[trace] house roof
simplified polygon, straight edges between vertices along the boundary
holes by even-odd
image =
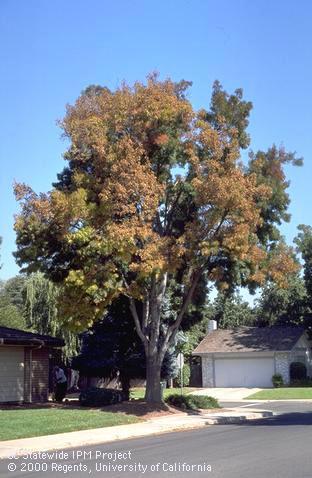
[[[0,345],[6,344],[9,345],[39,346],[39,345],[43,346],[58,347],[64,346],[65,342],[61,339],[57,338],[51,336],[28,332],[16,329],[9,328],[0,326]]]
[[[200,343],[193,352],[193,355],[199,355],[207,353],[253,352],[276,351],[290,351],[294,346],[304,332],[304,328],[286,327],[265,327],[261,328],[253,327],[242,327],[234,329],[220,329],[210,332]]]

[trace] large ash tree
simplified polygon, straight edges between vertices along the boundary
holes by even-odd
[[[220,285],[227,283],[257,284],[269,277],[282,282],[286,274],[295,268],[287,248],[271,235],[271,230],[285,212],[287,205],[286,183],[282,163],[294,161],[294,157],[276,149],[269,155],[264,153],[252,155],[249,165],[244,167],[240,159],[241,149],[248,146],[249,138],[246,132],[251,104],[243,100],[241,89],[229,96],[216,82],[210,110],[196,112],[186,97],[188,82],[161,81],[152,74],[146,84],[136,83],[131,87],[125,84],[115,91],[96,86],[87,88],[73,106],[69,106],[61,125],[70,144],[65,156],[67,164],[50,193],[38,195],[27,185],[17,184],[14,190],[23,207],[15,223],[18,249],[16,257],[26,271],[41,270],[52,280],[61,284],[61,315],[69,327],[83,330],[102,317],[109,304],[121,294],[127,297],[137,332],[143,344],[146,357],[146,400],[153,403],[161,401],[160,384],[161,366],[168,347],[173,343],[184,318],[189,316],[189,308],[201,280]],[[273,191],[279,187],[281,192],[277,200]],[[271,205],[278,200],[280,209]]]

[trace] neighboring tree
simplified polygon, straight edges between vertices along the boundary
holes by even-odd
[[[29,326],[41,334],[47,334],[56,335],[60,328],[60,323],[58,319],[57,305],[58,289],[52,282],[46,279],[42,273],[37,272],[29,275],[26,280],[24,291],[24,302],[25,314]]]
[[[50,335],[62,338],[65,342],[65,346],[62,350],[63,357],[66,361],[71,357],[77,353],[78,343],[78,338],[77,333],[74,333],[63,327],[59,315],[57,304],[58,302],[59,288],[45,277],[40,271],[29,275],[25,280],[23,292],[24,298],[24,316],[28,327],[34,331],[43,334]]]
[[[19,265],[26,264],[26,271],[42,270],[52,280],[61,284],[62,319],[70,327],[85,329],[102,317],[105,310],[119,294],[128,297],[132,315],[146,354],[146,401],[158,403],[161,399],[160,382],[161,366],[168,349],[174,342],[201,280],[219,285],[236,283],[261,284],[268,276],[285,285],[287,275],[297,268],[286,246],[260,234],[265,214],[273,198],[275,185],[271,186],[264,181],[261,165],[252,163],[245,169],[240,160],[240,149],[249,145],[246,130],[251,103],[243,101],[241,89],[230,96],[215,83],[210,111],[195,112],[186,97],[188,82],[159,81],[155,75],[150,75],[146,86],[137,82],[132,88],[124,84],[114,92],[102,87],[91,87],[81,95],[74,106],[68,107],[62,126],[71,145],[65,155],[68,165],[60,175],[51,193],[36,195],[29,186],[17,184],[15,188],[16,198],[22,202],[22,210],[15,223],[18,250],[16,254]],[[283,154],[279,153],[273,158],[282,173],[285,161]],[[173,282],[177,294],[167,294]],[[284,175],[279,181],[284,184]]]
[[[213,303],[210,314],[210,318],[216,320],[218,324],[218,328],[225,329],[230,329],[241,326],[253,326],[255,318],[253,310],[246,300],[244,302],[239,294],[227,294],[223,292],[220,292]]]
[[[303,262],[303,276],[306,289],[307,293],[307,297],[308,303],[312,310],[312,227],[305,225],[299,225],[298,228],[299,232],[298,236],[294,240],[297,246],[297,251],[301,254]]]
[[[93,325],[91,329],[83,333],[81,339],[82,340],[80,353],[73,359],[71,364],[72,368],[79,371],[81,376],[92,377],[98,377],[112,380],[118,378],[124,393],[129,398],[130,385],[131,379],[145,379],[146,371],[144,349],[143,345],[136,332],[134,322],[129,307],[129,302],[123,295],[110,305],[107,314]],[[171,352],[166,354],[162,367],[161,378],[166,379],[174,378],[178,372],[176,357],[175,353]]]
[[[261,297],[257,300],[255,309],[256,319],[256,324],[259,326],[285,325],[302,326],[306,326],[306,314],[309,313],[309,308],[307,302],[307,291],[303,279],[297,275],[295,275],[289,280],[289,284],[287,288],[281,288],[273,284],[268,284],[262,289]]]
[[[23,314],[24,310],[24,292],[26,280],[26,276],[22,275],[18,275],[5,281],[4,287],[4,291],[10,302],[12,304],[17,307],[19,311]]]
[[[22,290],[24,282],[24,277],[17,276],[6,281],[2,281],[0,285],[0,325],[11,328],[15,328],[24,330],[28,329],[23,312],[23,303]]]
[[[204,317],[201,322],[196,323],[192,325],[193,326],[186,331],[188,332],[183,333],[184,341],[179,350],[183,353],[185,360],[191,359],[192,353],[195,348],[204,337],[207,333],[208,321],[208,317]]]
[[[25,319],[16,306],[11,303],[6,296],[5,297],[1,292],[0,297],[0,326],[1,326],[23,330],[27,330],[27,325]]]
[[[0,285],[0,325],[23,330],[28,330],[42,334],[46,334],[63,338],[65,342],[65,346],[62,351],[63,356],[66,361],[77,352],[78,341],[77,334],[63,328],[59,318],[57,306],[58,298],[58,287],[43,276],[42,272],[33,273],[28,276],[23,275],[19,275],[2,282]]]

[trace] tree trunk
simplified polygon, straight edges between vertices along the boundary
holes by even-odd
[[[154,273],[151,283],[151,289],[148,293],[143,304],[143,312],[141,320],[136,307],[135,301],[131,296],[129,297],[131,314],[134,320],[137,332],[144,345],[146,360],[146,385],[145,400],[150,403],[159,404],[162,402],[162,397],[160,381],[161,379],[161,366],[166,352],[171,343],[173,342],[184,315],[187,310],[190,303],[196,286],[200,277],[200,270],[192,273],[192,277],[190,280],[190,285],[186,293],[180,310],[175,321],[167,329],[162,341],[160,343],[161,319],[161,310],[166,290],[167,282],[167,272],[163,276],[157,279]]]
[[[123,394],[123,399],[128,401],[130,397],[130,379],[128,375],[123,373],[120,373],[120,382]]]
[[[161,365],[155,357],[147,356],[146,359],[146,387],[145,398],[146,402],[155,403],[161,403],[162,401],[160,379],[161,381]]]

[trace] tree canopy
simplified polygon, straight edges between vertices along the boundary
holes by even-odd
[[[204,278],[220,287],[235,283],[260,285],[267,277],[284,284],[288,274],[297,268],[287,247],[263,227],[277,224],[287,208],[287,198],[283,200],[276,214],[274,191],[279,188],[283,192],[287,186],[282,170],[289,155],[276,148],[274,154],[255,154],[246,167],[240,159],[241,149],[248,146],[249,138],[246,132],[251,103],[244,101],[242,91],[238,90],[232,95],[227,94],[217,82],[214,87],[210,109],[195,111],[187,97],[188,82],[160,81],[157,75],[150,75],[146,84],[138,82],[131,86],[123,84],[114,91],[94,85],[84,91],[73,106],[68,106],[66,115],[61,125],[70,145],[64,156],[67,164],[50,193],[37,194],[28,185],[16,184],[14,193],[23,206],[15,224],[17,235],[17,261],[28,271],[39,269],[61,285],[62,316],[68,325],[79,329],[90,327],[94,321],[100,318],[113,299],[122,294],[128,297],[137,332],[144,345],[147,363],[147,400],[160,401],[160,369],[167,349],[172,344],[191,303],[200,280]],[[175,294],[167,294],[172,281],[176,284]],[[165,313],[168,301],[172,303],[170,315]],[[136,305],[137,301],[142,303],[141,310]]]

